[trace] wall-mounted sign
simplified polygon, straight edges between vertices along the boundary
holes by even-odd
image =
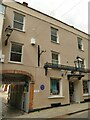
[[[37,90],[34,90],[34,93],[39,93],[41,91]]]
[[[44,90],[45,88],[46,87],[42,84],[40,87],[41,90]]]

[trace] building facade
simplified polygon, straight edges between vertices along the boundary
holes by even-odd
[[[89,73],[90,71],[88,67],[88,45],[90,40],[89,35],[77,29],[58,20],[38,11],[28,7],[28,4],[24,2],[23,4],[14,1],[8,2],[3,1],[3,5],[6,7],[5,12],[5,17],[2,38],[2,53],[5,57],[2,63],[2,84],[10,84],[9,97],[9,103],[16,106],[20,109],[28,112],[34,109],[44,108],[52,106],[65,105],[71,104],[72,102],[78,103],[83,102],[89,99],[90,91],[90,82]]]

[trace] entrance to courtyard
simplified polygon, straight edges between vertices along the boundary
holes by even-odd
[[[8,72],[2,73],[2,93],[5,92],[7,93],[7,99],[6,97],[7,101],[7,104],[9,104],[14,107],[26,112],[29,112],[30,109],[32,109],[32,105],[33,97],[32,99],[33,95],[33,89],[32,91],[33,85],[31,79],[33,79],[29,76],[27,76],[29,75],[25,73],[25,74],[19,71],[15,71],[13,72]]]

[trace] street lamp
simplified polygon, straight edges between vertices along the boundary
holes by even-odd
[[[81,57],[77,56],[74,62],[75,66],[76,69],[80,67],[80,63],[82,66],[82,62],[83,62]]]
[[[6,38],[7,37],[5,41],[5,47],[7,45],[9,37],[10,37],[12,32],[13,32],[13,28],[12,30],[11,26],[8,26],[5,30],[6,34]]]
[[[76,71],[78,67],[78,61],[76,60],[74,61],[75,67]]]
[[[83,61],[81,57],[77,56],[75,62],[74,60],[75,68],[76,71],[83,69],[84,67]],[[79,73],[81,74],[80,70]]]

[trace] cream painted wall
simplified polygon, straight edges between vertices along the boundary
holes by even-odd
[[[60,60],[61,64],[74,66],[74,61],[77,56],[82,56],[80,57],[85,58],[87,67],[88,67],[87,62],[88,64],[88,48],[87,50],[88,42],[88,35],[77,30],[61,22],[51,18],[29,8],[27,8],[21,5],[22,4],[13,3],[7,4],[9,3],[4,3],[8,6],[6,9],[6,16],[5,14],[6,19],[5,20],[4,29],[9,25],[13,26],[13,12],[15,11],[25,15],[25,31],[22,32],[18,30],[14,30],[9,39],[7,46],[4,45],[5,37],[5,33],[3,30],[3,54],[5,54],[5,61],[3,65],[3,70],[22,70],[30,73],[33,77],[35,82],[34,86],[34,90],[37,92],[34,91],[34,97],[33,104],[33,108],[37,108],[50,106],[51,103],[56,102],[60,102],[63,104],[68,104],[70,103],[69,98],[69,83],[67,79],[67,74],[62,77],[61,74],[62,73],[60,70],[48,69],[48,72],[46,77],[45,75],[44,64],[47,62],[51,63],[51,51],[55,51],[59,53],[60,53]],[[20,64],[16,63],[12,63],[9,61],[10,49],[10,44],[11,42],[15,42],[23,44],[23,62]],[[55,98],[51,99],[47,97],[50,97],[50,77],[59,78],[62,80],[62,95],[65,97],[59,98]],[[51,40],[50,30],[51,26],[52,26],[58,29],[59,41],[61,42],[58,44],[52,43]],[[77,49],[77,36],[82,37],[84,44],[84,51],[81,51]],[[41,50],[46,50],[46,52],[41,55],[40,67],[38,67],[38,45],[40,45]],[[82,94],[82,88],[78,89],[78,90],[80,98],[79,100],[83,101]],[[36,45],[34,46],[31,45],[31,38],[35,38],[36,40]],[[40,85],[43,84],[45,85],[45,89],[43,90],[44,91],[40,90]],[[81,82],[79,82],[79,87],[82,87]]]

